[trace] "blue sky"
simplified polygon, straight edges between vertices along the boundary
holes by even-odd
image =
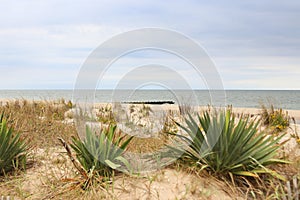
[[[278,1],[274,0],[216,1],[140,1],[136,0],[124,1],[112,1],[46,0],[42,1],[34,0],[19,1],[15,0],[8,1],[0,0],[0,89],[73,89],[80,68],[89,54],[103,42],[122,32],[145,27],[156,27],[169,29],[181,32],[191,38],[204,47],[215,63],[226,89],[300,89],[300,1],[296,0]],[[111,68],[106,77],[105,87],[113,89],[118,79],[118,71]],[[203,87],[203,83],[195,82],[191,84],[193,88]],[[135,63],[132,59],[138,59],[128,57],[126,63]],[[179,72],[189,76],[190,71],[186,70]],[[143,62],[143,56],[139,56],[139,63]]]

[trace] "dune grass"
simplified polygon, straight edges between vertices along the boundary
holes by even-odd
[[[267,126],[271,131],[271,132],[276,134],[277,133],[281,132],[288,128],[290,124],[291,118],[288,114],[288,112],[280,108],[278,109],[275,108],[274,105],[270,105],[269,108],[267,106],[263,105],[261,107],[261,112],[262,120],[263,124]]]
[[[12,101],[1,102],[0,111],[6,118],[8,124],[10,124],[15,131],[20,133],[22,138],[28,141],[31,146],[43,148],[53,146],[60,144],[57,138],[58,136],[62,137],[68,141],[72,135],[77,135],[75,126],[72,124],[63,123],[64,117],[65,112],[70,109],[70,104],[64,100],[52,101],[34,101],[20,100],[16,100]]]

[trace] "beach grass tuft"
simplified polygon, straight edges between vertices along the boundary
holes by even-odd
[[[264,105],[261,106],[262,110],[261,115],[263,124],[269,127],[273,133],[278,133],[283,131],[288,127],[289,127],[291,119],[287,111],[283,111],[283,109],[279,108],[280,109],[275,109],[274,105],[270,105],[270,108],[268,108]]]

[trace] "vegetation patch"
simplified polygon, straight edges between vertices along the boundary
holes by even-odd
[[[283,109],[275,109],[273,105],[271,105],[269,109],[266,106],[262,105],[262,111],[261,115],[262,119],[262,123],[270,128],[273,133],[278,133],[285,130],[288,126],[289,128],[291,118],[289,116],[287,111],[283,111]]]
[[[3,165],[3,161],[8,161],[10,167],[5,169],[0,177],[0,195],[24,199],[133,199],[162,199],[166,196],[171,199],[292,199],[299,196],[300,158],[284,155],[282,142],[292,137],[299,138],[296,132],[296,127],[290,126],[290,118],[287,113],[280,109],[268,109],[268,117],[261,115],[254,117],[250,115],[236,115],[230,110],[216,112],[211,108],[197,114],[191,114],[188,109],[180,109],[184,116],[180,115],[180,110],[169,112],[165,119],[163,129],[157,133],[157,137],[143,138],[124,136],[116,126],[115,115],[109,106],[99,108],[97,123],[103,128],[99,131],[87,128],[85,137],[82,141],[77,135],[75,126],[71,118],[66,123],[67,112],[72,113],[75,106],[71,101],[60,100],[56,101],[37,101],[17,100],[0,103],[0,112],[4,114],[1,118],[1,139],[5,138],[0,144],[2,150],[9,149],[7,144],[14,144],[24,150],[20,153],[4,150],[6,159],[0,157],[0,164]],[[124,156],[125,151],[136,153],[149,153],[154,152],[167,145],[176,155],[181,155],[179,160],[159,171],[147,174],[140,174],[120,173],[125,171],[130,172],[131,168]],[[34,163],[28,168],[17,173],[8,173],[16,169],[24,169],[30,151],[30,162]],[[148,109],[143,107],[144,117],[147,117]],[[287,158],[292,158],[293,163],[285,162]],[[12,157],[7,157],[7,152],[11,153]],[[266,118],[275,120],[266,122]],[[166,152],[165,156],[169,156],[171,152]],[[284,129],[277,125],[281,124]]]
[[[11,171],[15,169],[24,169],[26,165],[26,161],[28,146],[24,141],[20,139],[20,135],[19,133],[15,133],[12,128],[7,127],[7,123],[6,120],[3,115],[0,115],[0,175]]]

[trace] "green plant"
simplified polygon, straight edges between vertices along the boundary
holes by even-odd
[[[12,128],[7,128],[7,123],[2,114],[1,116],[0,114],[0,174],[2,174],[18,168],[24,168],[26,164],[27,148],[27,146],[25,142],[20,139],[20,134],[17,133],[15,134]]]
[[[72,137],[72,141],[71,148],[76,152],[76,156],[79,162],[87,173],[88,174],[97,175],[103,178],[103,180],[108,179],[111,177],[115,169],[117,169],[124,165],[129,169],[129,164],[127,160],[122,156],[127,146],[131,142],[132,137],[126,138],[126,136],[121,136],[116,130],[117,127],[114,125],[109,125],[107,129],[103,129],[99,135],[94,134],[89,127],[86,127],[86,136],[83,141],[76,137]]]
[[[175,134],[179,140],[179,145],[175,146],[173,145],[168,147],[173,151],[181,155],[181,159],[192,164],[197,167],[203,169],[205,168],[216,173],[227,174],[232,175],[232,174],[245,176],[258,177],[258,173],[268,173],[282,179],[282,177],[278,174],[265,166],[275,163],[285,163],[285,161],[279,159],[275,159],[276,151],[279,147],[278,141],[282,138],[280,137],[271,136],[257,130],[259,122],[252,120],[248,117],[241,116],[239,119],[236,119],[234,114],[229,110],[226,111],[214,112],[205,111],[202,115],[197,114],[198,122],[190,115],[185,121],[187,125],[177,124],[188,134]]]
[[[275,132],[275,133],[280,132],[284,130],[289,126],[290,122],[290,118],[287,111],[285,113],[281,108],[279,109],[275,109],[273,105],[270,106],[270,109],[267,109],[266,106],[262,105],[262,120],[263,124],[271,127]]]

